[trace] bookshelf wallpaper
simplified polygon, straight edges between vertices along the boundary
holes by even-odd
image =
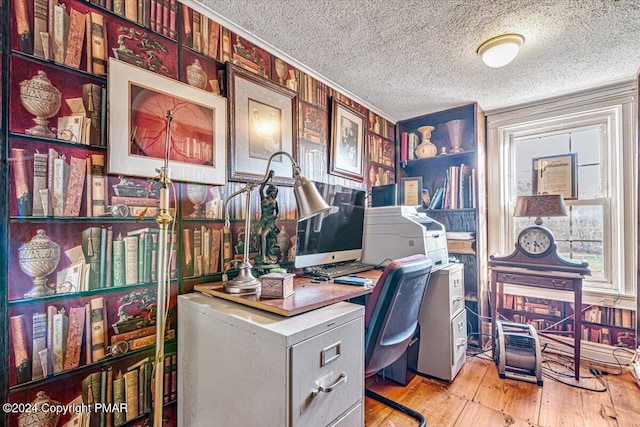
[[[297,93],[297,160],[304,176],[317,181],[363,189],[395,181],[395,126],[357,103],[176,0],[14,0],[2,3],[3,92],[2,119],[0,123],[2,155],[9,159],[8,167],[2,166],[0,183],[8,182],[2,195],[3,247],[7,268],[0,274],[0,285],[7,298],[2,300],[0,325],[5,332],[0,349],[8,368],[1,384],[3,401],[14,403],[17,410],[5,415],[8,425],[23,425],[19,403],[33,402],[41,393],[65,406],[95,403],[127,404],[127,411],[117,410],[61,414],[56,425],[145,426],[151,416],[151,371],[155,339],[157,228],[153,218],[158,208],[157,181],[111,175],[107,172],[108,146],[107,77],[109,57],[120,60],[225,97],[227,90],[225,63],[229,61]],[[164,425],[176,426],[176,295],[192,290],[194,284],[219,280],[224,268],[241,254],[246,200],[237,196],[230,205],[231,230],[223,229],[223,200],[244,184],[238,181],[219,186],[175,182],[170,199],[176,227],[169,236],[172,257],[164,382]],[[328,173],[332,96],[364,115],[364,183],[352,181]],[[292,187],[279,187],[281,264],[292,267],[296,218]],[[25,268],[26,248],[38,242],[52,254],[44,272]],[[259,219],[259,195],[255,192],[251,216]],[[46,102],[35,105],[29,97],[46,97]]]

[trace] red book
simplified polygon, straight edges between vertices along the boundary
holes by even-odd
[[[156,13],[157,1],[155,0],[150,0],[150,29],[154,31],[157,31]]]
[[[400,157],[401,162],[407,162],[408,158],[408,132],[402,132],[401,135],[401,159]]]
[[[163,0],[162,3],[162,32],[165,36],[169,36],[170,34],[170,0]]]
[[[170,0],[169,13],[169,26],[168,24],[169,31],[168,35],[173,38],[177,37],[176,36],[176,26],[177,4],[177,0]]]

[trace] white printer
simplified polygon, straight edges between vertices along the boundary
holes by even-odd
[[[445,227],[440,223],[428,217],[425,213],[419,212],[412,206],[385,206],[381,207],[366,208],[364,219],[362,262],[373,265],[386,265],[392,260],[416,254],[423,253],[432,260],[433,267],[448,265],[448,254]]]

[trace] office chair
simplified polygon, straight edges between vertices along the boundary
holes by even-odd
[[[400,358],[407,349],[418,324],[418,316],[431,271],[432,263],[425,255],[415,255],[391,261],[379,279],[365,306],[365,362],[364,366],[365,378],[372,376],[382,369],[390,365]],[[421,427],[427,425],[424,416],[416,411],[367,389],[366,395],[408,415],[419,421]]]

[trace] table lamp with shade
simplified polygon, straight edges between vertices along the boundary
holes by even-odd
[[[255,187],[266,184],[272,176],[270,168],[272,160],[277,156],[282,155],[289,158],[292,164],[293,176],[295,181],[293,191],[296,203],[297,220],[307,219],[330,208],[313,183],[301,175],[300,168],[291,155],[283,151],[279,151],[272,154],[268,161],[264,177],[260,182],[251,182],[235,192],[225,199],[223,209],[225,217],[225,227],[230,228],[230,220],[228,207],[230,200],[239,195],[246,194],[245,223],[243,254],[242,262],[239,267],[239,274],[234,278],[224,283],[224,290],[229,293],[256,293],[261,283],[252,273],[252,266],[249,259],[250,233],[252,202],[251,192]]]

